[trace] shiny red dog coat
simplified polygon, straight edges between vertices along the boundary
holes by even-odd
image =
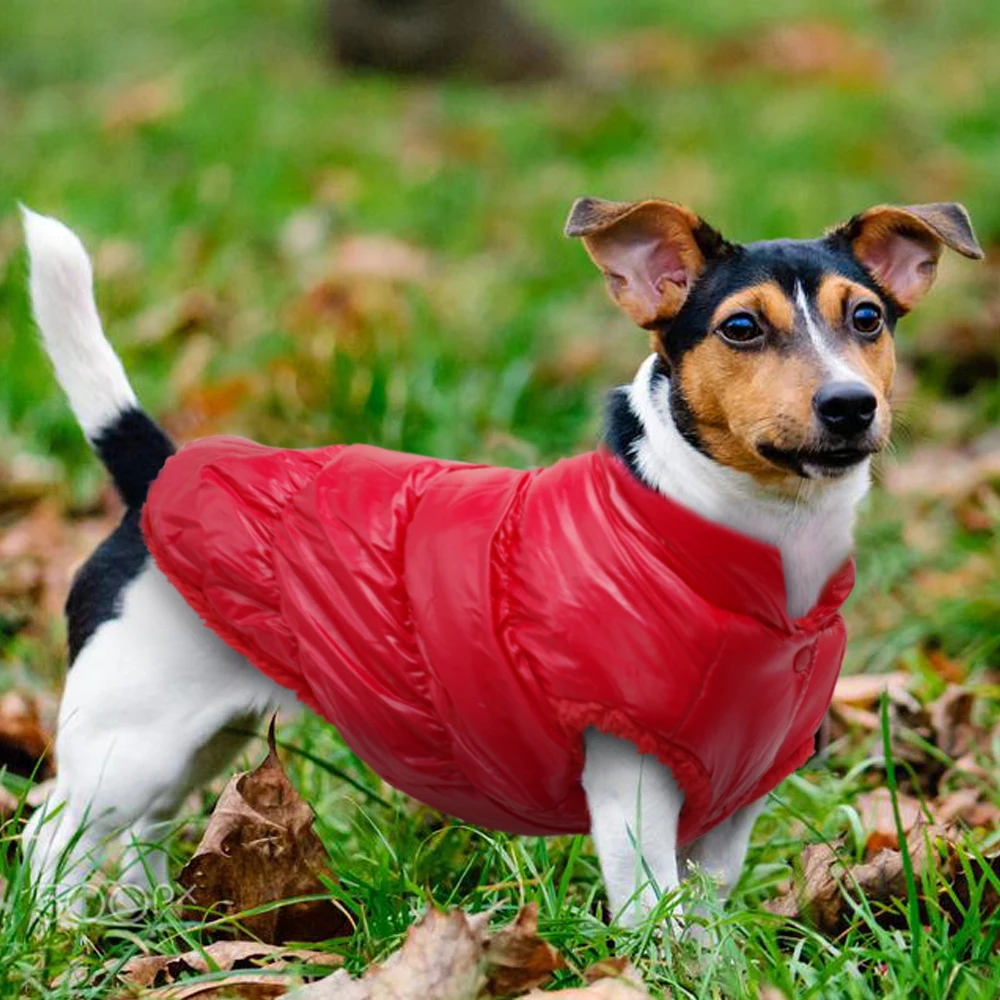
[[[355,445],[305,451],[272,449],[229,436],[197,440],[169,460],[150,492],[143,516],[144,532],[155,562],[220,639],[335,725],[353,751],[391,784],[439,810],[483,826],[526,834],[586,832],[590,822],[581,780],[584,730],[590,727],[625,738],[669,766],[686,794],[678,839],[686,844],[774,787],[809,757],[841,664],[846,636],[838,609],[854,584],[852,563],[832,578],[816,607],[801,620],[788,618],[779,551],[702,519],[637,482],[620,461],[603,449],[533,471],[466,465]]]

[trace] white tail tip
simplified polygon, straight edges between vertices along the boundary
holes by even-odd
[[[72,408],[86,435],[93,440],[125,410],[138,404],[119,360],[105,338],[94,301],[92,268],[86,250],[76,234],[58,220],[38,214],[22,205],[21,209],[30,261],[30,287],[33,310],[45,347]]]

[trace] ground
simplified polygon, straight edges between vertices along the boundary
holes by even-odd
[[[598,439],[603,391],[628,377],[644,354],[643,336],[612,310],[581,247],[560,236],[572,198],[662,196],[689,203],[733,240],[813,235],[876,202],[964,201],[990,256],[986,265],[946,259],[935,292],[899,330],[898,434],[859,525],[858,585],[848,608],[848,673],[906,672],[919,700],[933,705],[950,682],[975,695],[964,743],[948,746],[940,727],[913,725],[931,747],[890,772],[935,810],[953,788],[975,787],[978,809],[957,839],[969,864],[995,849],[998,776],[994,722],[1000,649],[998,448],[1000,280],[1000,8],[981,0],[868,2],[837,8],[810,2],[547,0],[536,8],[573,50],[575,78],[530,90],[343,76],[327,64],[317,5],[301,0],[3,1],[0,36],[0,504],[0,689],[51,699],[65,668],[57,601],[71,565],[114,512],[99,466],[91,459],[31,331],[16,201],[69,221],[94,249],[100,306],[141,398],[180,440],[225,429],[279,445],[361,441],[430,454],[527,466],[590,447]],[[973,872],[976,891],[950,909],[936,902],[947,887],[912,876],[909,906],[849,908],[832,926],[786,926],[762,907],[785,883],[808,843],[834,842],[848,864],[876,851],[862,797],[887,779],[871,697],[848,706],[826,759],[781,786],[756,830],[750,861],[709,960],[660,940],[654,925],[632,934],[603,923],[597,864],[586,838],[516,839],[445,823],[385,788],[314,718],[280,728],[293,781],[312,806],[358,930],[335,946],[355,971],[389,952],[426,901],[510,914],[522,900],[539,902],[542,931],[581,968],[607,952],[633,956],[652,988],[691,998],[755,996],[768,983],[792,997],[989,997],[1000,979],[994,875]],[[0,996],[105,996],[97,969],[146,948],[184,951],[206,934],[165,906],[139,929],[104,923],[81,935],[34,921],[8,821],[0,871],[7,884],[0,929]],[[189,854],[213,800],[206,794],[170,843],[178,863]],[[940,758],[970,755],[954,775]],[[19,795],[27,785],[13,773],[4,782]]]

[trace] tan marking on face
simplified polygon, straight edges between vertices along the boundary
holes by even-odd
[[[720,303],[714,312],[710,324],[710,329],[714,331],[725,319],[740,312],[750,312],[756,316],[777,332],[791,335],[794,325],[794,304],[776,282],[768,281],[741,289],[729,296]]]
[[[817,447],[820,441],[812,403],[827,374],[806,336],[794,342],[803,348],[780,351],[772,347],[745,352],[728,347],[714,332],[721,320],[740,311],[750,311],[765,319],[772,328],[791,337],[797,326],[793,303],[773,281],[739,291],[722,302],[713,315],[711,334],[684,356],[675,377],[693,415],[699,437],[713,458],[723,464],[751,475],[764,485],[793,485],[797,477],[765,460],[756,449],[762,442],[784,450]],[[880,411],[880,440],[883,445],[889,435],[890,419],[888,399],[895,367],[893,341],[887,330],[874,343],[863,342],[845,326],[852,307],[862,300],[883,304],[869,289],[833,274],[822,281],[817,299],[809,304],[815,322],[828,326],[843,358],[875,391]]]
[[[880,409],[885,406],[886,422],[888,426],[888,401],[895,374],[895,353],[891,335],[885,328],[875,341],[862,341],[851,333],[850,317],[854,308],[863,302],[875,304],[884,312],[885,304],[877,294],[860,284],[838,275],[829,275],[822,280],[816,298],[817,314],[838,339],[842,337],[842,357],[875,391]]]
[[[793,449],[804,445],[813,423],[812,399],[821,384],[822,374],[819,365],[801,352],[780,353],[773,349],[741,352],[731,349],[716,336],[710,335],[684,357],[679,371],[680,387],[694,416],[698,435],[711,455],[720,463],[751,475],[762,483],[775,484],[790,479],[790,473],[765,460],[757,451],[757,445],[764,441],[780,448]]]

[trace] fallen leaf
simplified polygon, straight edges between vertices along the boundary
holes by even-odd
[[[182,295],[160,302],[144,311],[135,321],[133,342],[140,344],[154,344],[172,337],[189,335],[202,331],[214,333],[222,326],[225,318],[219,301],[212,292],[202,289],[191,289]]]
[[[48,757],[48,752],[53,740],[53,732],[42,724],[37,702],[34,698],[16,691],[9,691],[0,697],[0,767],[5,767],[12,772],[26,777],[34,775],[45,777],[51,771],[51,762]]]
[[[674,84],[694,79],[705,70],[706,49],[698,40],[681,35],[674,26],[669,29],[646,28],[621,34],[592,46],[588,54],[589,70],[596,79],[621,84],[629,82],[652,82]]]
[[[555,970],[563,968],[565,964],[554,948],[538,936],[538,905],[533,903],[522,909],[513,922],[497,931],[490,939],[486,948],[487,988],[488,995],[500,997],[522,992],[547,982]]]
[[[331,265],[331,273],[341,279],[389,282],[418,282],[427,277],[430,271],[430,257],[426,251],[389,235],[373,234],[355,234],[344,239],[334,250]]]
[[[292,994],[297,1000],[475,1000],[486,985],[484,936],[480,926],[461,911],[444,912],[433,908],[410,929],[403,946],[383,963],[370,968],[361,980],[353,980],[343,971]]]
[[[196,983],[172,985],[141,993],[142,1000],[274,1000],[288,995],[288,990],[298,985],[298,981],[286,975],[251,975],[241,974]]]
[[[0,466],[0,513],[29,507],[50,496],[59,488],[64,475],[57,462],[41,456],[21,452],[9,457],[4,456]]]
[[[835,929],[839,922],[842,905],[840,885],[833,873],[834,867],[839,864],[836,851],[826,843],[808,844],[802,852],[798,873],[781,896],[765,903],[765,909],[776,915],[793,919],[806,919],[822,930]]]
[[[19,805],[19,798],[0,784],[0,824],[1,824],[12,818],[17,812]]]
[[[771,25],[756,33],[743,32],[738,38],[724,40],[712,58],[712,67],[721,72],[742,71],[756,69],[786,77],[823,79],[855,86],[877,87],[888,71],[888,60],[885,53],[869,38],[853,33],[843,26],[829,20],[807,19],[796,22]]]
[[[898,849],[899,843],[891,792],[888,788],[881,787],[861,794],[854,802],[866,834],[865,848],[867,857],[871,858],[884,848]],[[903,833],[908,834],[925,816],[920,800],[901,792],[896,797]]]
[[[898,496],[912,495],[961,502],[972,496],[981,484],[1000,481],[1000,447],[980,452],[973,449],[961,449],[936,445],[926,445],[915,449],[904,461],[886,466],[883,473],[883,486],[889,493]]]
[[[995,803],[981,800],[983,795],[981,788],[963,787],[941,796],[934,805],[934,814],[937,821],[944,824],[962,822],[972,828],[983,827],[992,829],[1000,826],[1000,808]]]
[[[32,506],[12,524],[0,533],[0,617],[9,617],[20,612],[22,630],[47,638],[51,635],[53,621],[61,619],[66,598],[74,572],[113,528],[120,515],[120,504],[109,492],[100,515],[86,518],[68,518],[59,498],[52,496]]]
[[[370,967],[361,979],[352,979],[344,970],[293,993],[294,1000],[484,1000],[515,995],[547,982],[553,971],[565,965],[553,948],[537,936],[537,907],[533,905],[523,908],[512,923],[494,932],[489,932],[489,912],[470,916],[461,911],[443,912],[433,908],[409,929],[403,946],[383,963]],[[633,970],[609,965],[603,975],[635,975]],[[587,993],[587,997],[615,998],[619,993]],[[577,991],[554,994],[570,997]],[[554,995],[531,992],[532,997]],[[628,996],[639,996],[631,986]]]
[[[943,680],[951,684],[958,684],[965,680],[967,671],[964,665],[950,658],[940,648],[927,648],[925,652],[926,659],[937,675]]]
[[[848,705],[853,707],[868,708],[876,707],[884,690],[896,698],[907,697],[912,678],[909,674],[902,672],[873,675],[860,674],[840,676],[836,682],[832,702],[833,707]]]
[[[283,969],[291,962],[321,967],[340,966],[343,960],[340,955],[301,949],[294,949],[252,941],[216,941],[203,949],[189,951],[179,955],[160,955],[140,956],[129,961],[120,971],[119,976],[129,985],[142,988],[157,987],[178,982],[185,976],[246,969],[266,969],[273,972]]]
[[[981,731],[972,723],[972,715],[975,698],[970,690],[951,684],[946,689],[944,693],[928,706],[935,746],[950,757],[957,758],[972,750],[978,744]]]
[[[587,971],[585,975],[589,985],[583,987],[551,992],[533,991],[525,996],[524,1000],[543,1000],[554,995],[563,1000],[634,1000],[651,996],[645,988],[637,971],[630,963],[621,959],[605,959]]]
[[[171,76],[157,79],[141,81],[114,93],[106,103],[102,118],[104,128],[109,132],[128,131],[157,122],[177,112],[181,106],[180,90],[177,80]]]
[[[186,911],[196,919],[203,918],[209,910],[213,916],[235,916],[256,908],[308,896],[329,896],[323,879],[332,880],[328,856],[313,827],[314,815],[310,807],[300,798],[283,771],[274,742],[274,724],[272,720],[268,756],[256,770],[235,776],[224,788],[197,851],[179,875],[178,881],[186,891]],[[353,928],[347,913],[328,898],[272,906],[265,911],[238,918],[248,932],[265,942],[312,941],[348,935]]]
[[[906,921],[894,903],[907,898],[906,876],[901,851],[885,847],[864,863],[845,866],[834,847],[828,844],[812,844],[804,849],[799,873],[782,895],[764,905],[769,912],[789,918],[807,920],[827,935],[834,935],[847,928],[854,913],[848,899],[859,900],[863,897],[879,921],[887,926],[896,926]],[[919,822],[907,834],[907,845],[917,878],[918,892],[923,893],[927,887],[920,875],[931,867],[938,877],[929,884],[936,886],[946,885],[953,880],[960,868],[958,847],[949,828]],[[926,907],[927,899],[920,898],[921,907]]]

